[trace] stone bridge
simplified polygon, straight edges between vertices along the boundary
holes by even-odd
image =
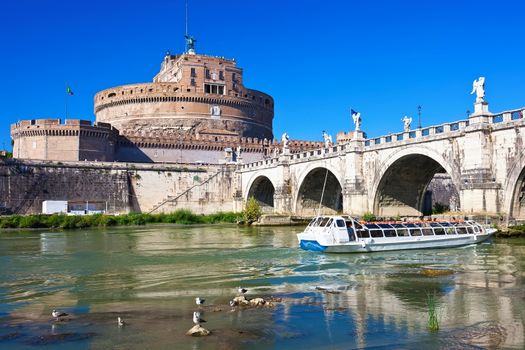
[[[511,218],[525,219],[524,193],[525,161],[524,152],[525,108],[510,110],[495,114],[488,112],[487,102],[475,103],[475,111],[468,119],[375,138],[366,139],[361,131],[351,132],[348,141],[331,147],[293,154],[284,154],[253,163],[240,165],[237,172],[236,197],[238,206],[252,195],[260,202],[266,212],[313,215],[319,211],[323,213],[341,212],[358,215],[369,211],[381,216],[419,216],[424,214],[425,195],[427,187],[436,174],[447,173],[459,195],[458,210],[467,213],[481,213],[505,215]]]

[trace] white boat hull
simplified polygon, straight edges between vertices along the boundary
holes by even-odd
[[[385,237],[377,238],[366,238],[346,243],[339,243],[333,244],[321,242],[315,239],[315,235],[307,233],[301,233],[297,235],[301,249],[330,253],[360,253],[418,249],[433,249],[458,247],[481,243],[491,237],[496,231],[496,229],[486,229],[484,233],[455,235],[433,236],[403,237],[397,237],[394,239]]]

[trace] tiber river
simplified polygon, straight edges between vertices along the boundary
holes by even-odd
[[[347,255],[326,255],[297,249],[296,227],[252,228],[225,226],[154,226],[97,230],[2,232],[0,238],[0,349],[340,349],[361,348],[436,349],[525,348],[525,239],[495,239],[492,243],[446,250],[429,250]],[[233,309],[227,303],[236,295],[239,284],[248,289],[247,297],[280,297],[273,308]],[[195,338],[184,335],[192,326],[192,312],[198,308],[193,301],[197,295],[205,298],[204,326],[213,332],[209,337]],[[436,291],[440,328],[437,333],[427,330],[427,294]],[[55,322],[50,315],[54,307],[72,315],[67,321]],[[117,327],[116,316],[122,316],[128,324],[122,328]]]

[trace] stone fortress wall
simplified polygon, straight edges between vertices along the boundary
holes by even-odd
[[[86,120],[66,119],[63,124],[59,119],[37,119],[35,120],[24,120],[11,125],[11,136],[14,142],[13,153],[14,158],[23,159],[32,159],[76,161],[96,159],[102,161],[112,161],[118,133],[110,124],[99,122],[92,123]]]
[[[43,200],[67,200],[71,208],[82,209],[88,207],[92,210],[102,210],[110,214],[134,212],[169,212],[182,208],[189,209],[198,214],[214,213],[220,211],[234,211],[234,175],[235,165],[198,166],[194,165],[134,164],[107,162],[95,162],[39,161],[8,159],[0,159],[0,214],[18,214],[41,213]]]

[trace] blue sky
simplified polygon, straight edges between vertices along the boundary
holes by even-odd
[[[402,131],[402,117],[407,114],[417,120],[417,106],[422,104],[422,125],[428,126],[465,118],[467,110],[473,110],[472,81],[480,75],[486,76],[486,97],[491,111],[496,112],[525,106],[525,4],[521,1],[378,1],[272,1],[207,1],[189,0],[189,32],[197,38],[197,52],[234,58],[244,70],[245,86],[271,94],[275,101],[274,135],[277,139],[286,130],[293,139],[321,139],[321,130],[333,133],[351,130],[350,108],[361,111],[363,120],[362,128],[370,137]],[[0,4],[0,30],[2,34],[0,59],[2,108],[0,122],[0,142],[7,147],[10,143],[9,124],[22,119],[64,117],[65,83],[69,83],[75,94],[69,101],[70,117],[94,120],[93,97],[97,91],[122,84],[152,81],[166,51],[179,52],[184,51],[184,0],[114,1],[3,0]]]

